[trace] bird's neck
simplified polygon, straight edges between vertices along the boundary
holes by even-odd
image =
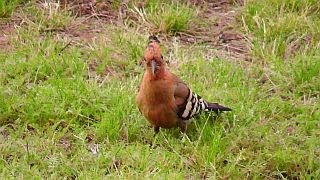
[[[147,73],[149,74],[150,80],[159,80],[164,78],[165,76],[165,72],[166,70],[164,65],[159,65],[161,66],[158,66],[156,71],[155,74],[152,73],[152,69],[151,68],[147,68]]]

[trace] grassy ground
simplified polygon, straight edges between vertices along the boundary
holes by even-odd
[[[110,4],[97,3],[95,11],[79,16],[73,11],[62,8],[62,3],[44,3],[32,1],[18,6],[19,1],[7,7],[5,0],[0,2],[2,24],[11,24],[0,38],[0,48],[0,176],[7,178],[31,179],[36,178],[99,178],[104,177],[136,179],[140,177],[155,178],[196,179],[202,178],[219,179],[320,179],[320,102],[320,3],[316,0],[282,0],[236,2],[215,4],[199,2],[195,4],[189,3],[149,0],[144,2],[134,1],[126,4],[116,1]],[[225,113],[218,116],[203,114],[195,119],[188,130],[189,140],[183,139],[178,129],[163,130],[154,138],[152,129],[137,109],[134,99],[143,71],[141,59],[149,33],[156,33],[162,41],[165,59],[169,61],[169,68],[187,82],[193,90],[207,99],[227,105],[234,110],[230,113]],[[231,39],[226,36],[230,30],[242,40]],[[227,16],[228,24],[222,19],[216,14]],[[238,42],[248,48],[235,47]],[[222,31],[222,36],[218,38],[217,31]]]

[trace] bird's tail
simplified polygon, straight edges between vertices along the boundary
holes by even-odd
[[[218,104],[219,103],[212,103],[208,102],[205,100],[200,96],[194,93],[189,89],[189,93],[188,98],[185,103],[179,110],[178,112],[178,116],[182,119],[187,120],[191,118],[196,115],[202,111],[213,111],[217,113],[224,111],[231,111],[231,109]]]
[[[211,103],[207,102],[206,110],[209,111],[213,111],[217,113],[219,112],[226,111],[230,111],[233,109],[217,104],[219,103]]]

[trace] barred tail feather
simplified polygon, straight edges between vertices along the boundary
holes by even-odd
[[[178,117],[184,120],[189,120],[193,117],[198,114],[202,111],[213,111],[217,113],[219,112],[226,111],[231,111],[231,109],[218,104],[219,103],[210,103],[206,101],[200,96],[194,93],[189,89],[188,97],[183,105],[180,106],[177,113]]]
[[[220,112],[225,111],[229,111],[233,110],[229,108],[218,104],[219,103],[207,103],[207,105],[206,110],[209,111],[213,111],[217,113]]]

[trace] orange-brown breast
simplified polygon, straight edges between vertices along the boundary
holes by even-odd
[[[139,92],[136,98],[137,103],[139,108],[142,113],[148,120],[152,124],[164,128],[170,128],[176,126],[177,122],[176,107],[174,96],[175,83],[169,80],[172,78],[169,78],[170,74],[167,74],[160,79],[154,80],[147,71],[143,79]],[[149,82],[152,81],[152,83]]]

